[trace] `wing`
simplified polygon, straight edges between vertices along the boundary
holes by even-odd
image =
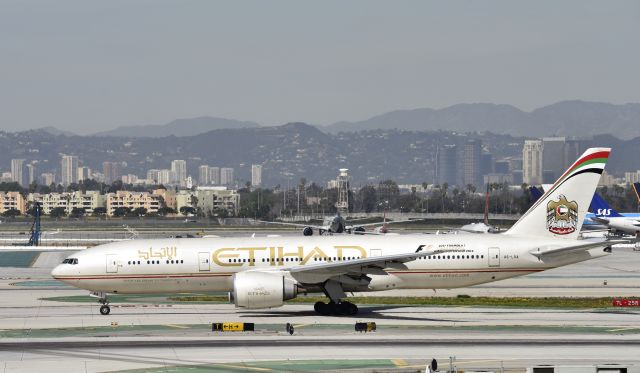
[[[327,231],[328,227],[315,225],[307,224],[303,224],[284,222],[279,222],[263,221],[259,220],[258,222],[267,224],[280,225],[290,226],[297,227],[310,227],[314,229],[323,229]]]
[[[431,246],[420,245],[415,252],[382,256],[377,256],[345,261],[326,262],[310,265],[298,266],[283,270],[288,272],[297,280],[302,283],[306,283],[310,284],[321,283],[331,278],[343,275],[350,275],[355,277],[359,277],[369,274],[387,275],[386,269],[406,269],[405,263],[418,259],[420,257],[446,252],[451,250],[432,249]]]
[[[565,247],[548,249],[544,250],[537,249],[529,252],[533,255],[537,257],[542,260],[550,257],[572,253],[580,251],[584,251],[596,248],[610,248],[613,244],[626,243],[631,242],[628,240],[602,240],[600,241],[590,241],[584,244]]]
[[[419,218],[417,219],[413,219],[397,220],[381,222],[373,223],[356,224],[350,225],[351,228],[356,227],[357,227],[378,226],[386,224],[391,224],[409,222],[413,222],[422,220],[426,220],[424,219]]]

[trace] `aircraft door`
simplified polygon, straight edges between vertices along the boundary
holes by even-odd
[[[210,271],[210,264],[209,253],[207,252],[199,252],[198,255],[199,271]]]
[[[488,261],[489,267],[499,267],[500,265],[500,249],[495,247],[493,247],[488,249]]]
[[[106,272],[109,273],[116,273],[118,272],[117,259],[117,255],[115,254],[107,254],[106,257]]]

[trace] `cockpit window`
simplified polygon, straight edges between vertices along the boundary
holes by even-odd
[[[63,260],[62,264],[70,264],[74,265],[78,264],[78,259],[76,258],[68,258]]]

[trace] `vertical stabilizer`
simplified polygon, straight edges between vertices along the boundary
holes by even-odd
[[[533,236],[544,238],[552,237],[557,238],[573,239],[577,238],[594,193],[610,153],[610,148],[590,148],[555,182],[505,234]]]
[[[591,210],[596,217],[601,217],[605,218],[610,217],[622,217],[622,215],[618,213],[615,209],[611,208],[606,202],[598,193],[594,193],[593,199],[591,205]]]

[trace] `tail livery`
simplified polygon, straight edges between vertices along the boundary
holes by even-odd
[[[602,173],[610,153],[611,148],[590,148],[555,182],[505,234],[516,235],[573,239],[577,238]]]
[[[622,217],[622,215],[608,205],[599,194],[595,193],[594,194],[591,204],[591,210],[596,217],[604,218],[615,217]]]
[[[640,204],[640,182],[637,182],[633,184],[633,189],[634,187],[635,194],[638,200],[638,204]]]

